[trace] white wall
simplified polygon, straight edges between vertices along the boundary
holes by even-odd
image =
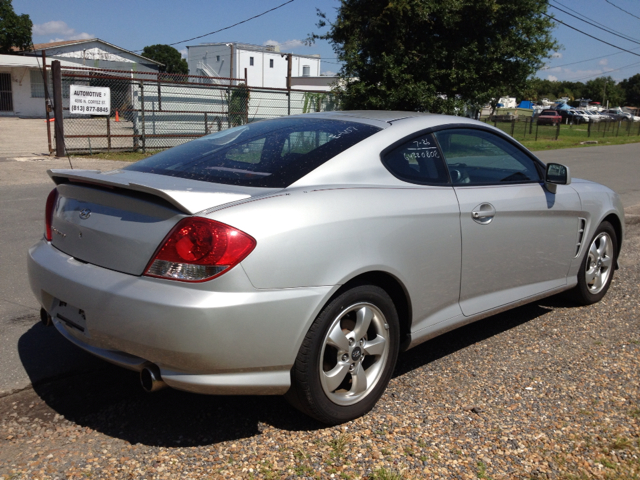
[[[13,102],[13,112],[0,112],[1,116],[13,116],[43,118],[45,117],[45,98],[31,98],[30,68],[26,67],[21,67],[9,68],[0,66],[0,73],[11,73],[11,82]]]
[[[247,69],[248,85],[254,87],[279,88],[286,88],[287,68],[287,55],[279,52],[274,52],[255,50],[245,50],[235,44],[234,49],[233,73],[230,70],[230,46],[222,45],[197,45],[188,47],[188,56],[189,74],[194,75],[201,75],[240,78],[244,78],[245,67]],[[303,67],[307,64],[310,68],[310,76],[320,76],[320,58],[312,57],[304,57],[293,55],[292,60],[292,77],[303,76]],[[274,60],[271,68],[270,60]],[[253,65],[250,64],[253,57]]]

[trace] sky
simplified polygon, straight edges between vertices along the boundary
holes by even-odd
[[[186,46],[202,43],[233,42],[261,45],[278,44],[282,52],[321,56],[322,74],[333,75],[341,68],[330,44],[324,40],[305,46],[305,39],[312,33],[323,33],[327,30],[317,28],[317,9],[326,13],[329,20],[334,19],[340,0],[169,0],[66,0],[62,1],[40,0],[13,0],[14,11],[19,14],[28,13],[33,23],[33,43],[76,39],[99,38],[122,48],[139,52],[146,46],[156,44],[172,44],[186,56]],[[562,46],[536,75],[540,78],[554,80],[586,81],[606,74],[618,81],[640,73],[640,0],[550,0],[549,12],[568,25],[557,24],[552,33]],[[227,27],[286,3],[285,5],[259,17],[212,35],[186,42],[182,41]],[[626,52],[616,47],[632,51]],[[618,35],[607,32],[605,28]]]

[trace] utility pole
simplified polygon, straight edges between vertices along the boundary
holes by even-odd
[[[230,72],[229,76],[230,78],[234,78],[233,72],[234,66],[234,45],[232,42],[230,45],[229,43],[230,49]],[[230,79],[230,85],[234,84],[233,83]]]
[[[292,53],[286,54],[281,54],[281,57],[287,56],[287,73],[286,82],[288,105],[288,115],[291,115],[291,86],[292,64]]]

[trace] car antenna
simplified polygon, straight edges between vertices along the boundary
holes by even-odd
[[[40,63],[37,53],[35,56],[41,75],[43,79],[45,93],[45,97],[47,100],[47,107],[49,106],[48,101],[49,103],[51,97],[49,96],[48,87],[48,82],[43,68]],[[73,169],[72,162],[66,147],[66,141],[64,137],[62,138],[64,150],[68,160],[71,169]],[[34,53],[36,52],[35,46],[31,40],[31,48]]]

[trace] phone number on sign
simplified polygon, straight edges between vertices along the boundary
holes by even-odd
[[[84,106],[86,105],[72,105],[71,108],[71,112],[94,113],[109,113],[109,111],[108,107]]]

